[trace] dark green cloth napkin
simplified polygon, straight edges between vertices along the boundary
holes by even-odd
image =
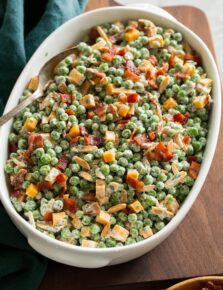
[[[66,21],[82,12],[86,4],[87,0],[19,0],[0,0],[0,115],[3,110],[11,90],[18,76],[30,57],[44,39],[61,24]],[[47,259],[38,254],[29,246],[25,237],[23,237],[10,220],[2,206],[0,204],[0,227],[1,231],[0,236],[0,290],[28,290],[37,289],[46,270],[47,264]],[[38,19],[36,16],[38,13],[42,15]],[[41,3],[44,8],[39,7]],[[42,9],[41,13],[36,11]],[[30,32],[27,26],[31,27]]]

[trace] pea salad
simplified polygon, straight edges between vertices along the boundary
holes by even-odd
[[[211,99],[212,80],[208,78],[202,66],[200,57],[183,38],[181,33],[170,29],[157,26],[147,18],[134,21],[108,23],[92,28],[82,42],[78,44],[78,52],[67,57],[54,68],[54,78],[46,83],[43,96],[27,107],[15,117],[9,137],[9,157],[4,167],[11,186],[10,199],[17,212],[35,228],[52,238],[75,245],[94,248],[105,248],[129,245],[151,237],[163,228],[174,217],[187,196],[199,173],[207,138]],[[32,77],[20,99],[25,99],[37,89],[39,77]]]

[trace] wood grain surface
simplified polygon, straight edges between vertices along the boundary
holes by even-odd
[[[73,289],[77,290],[92,289],[134,289],[156,289],[157,285],[161,286],[162,282],[156,283],[159,280],[168,280],[169,284],[173,283],[173,279],[185,278],[194,276],[218,274],[223,273],[223,168],[223,135],[221,131],[219,138],[218,145],[212,166],[202,190],[198,198],[187,216],[174,233],[160,245],[151,252],[133,261],[120,265],[97,269],[83,269],[67,266],[51,261],[50,260],[47,272],[39,290],[59,289],[68,290]],[[174,15],[176,18],[187,26],[200,36],[214,54],[213,44],[209,26],[206,17],[202,11],[192,7],[179,6],[177,7],[168,7],[167,11]],[[87,10],[113,5],[113,2],[108,0],[92,0],[88,5]]]

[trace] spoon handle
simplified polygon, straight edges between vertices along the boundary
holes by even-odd
[[[31,104],[34,100],[38,99],[42,94],[40,90],[37,89],[34,93],[27,98],[21,102],[15,107],[11,110],[1,117],[0,118],[0,127],[16,115],[26,107]]]

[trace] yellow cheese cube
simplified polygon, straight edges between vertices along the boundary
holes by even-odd
[[[95,107],[95,100],[93,95],[89,94],[90,95],[86,95],[81,98],[80,103],[85,107],[89,109]]]
[[[70,130],[68,134],[71,138],[73,138],[80,135],[80,129],[78,125],[74,125]]]
[[[77,85],[81,85],[84,81],[85,80],[85,76],[77,70],[78,69],[73,68],[70,73],[69,75],[70,81]]]
[[[99,243],[91,240],[82,240],[81,246],[83,247],[96,248],[98,244]]]
[[[91,231],[89,226],[83,226],[81,229],[81,237],[90,237],[91,235]]]
[[[61,226],[65,224],[66,224],[65,216],[66,216],[65,212],[61,212],[57,213],[54,213],[52,214],[53,226]]]
[[[137,201],[134,202],[129,205],[129,209],[130,207],[135,213],[139,213],[140,211],[144,210],[144,209],[141,203],[137,200]]]
[[[138,179],[139,173],[136,169],[128,169],[127,176],[127,180],[128,178],[128,177],[132,177]]]
[[[27,187],[26,191],[26,195],[27,195],[32,198],[35,198],[36,194],[37,196],[38,190],[37,186],[32,183]]]
[[[129,29],[125,34],[125,38],[127,42],[128,40],[128,42],[136,40],[139,36],[139,31],[137,29],[133,28],[131,29]]]
[[[206,94],[206,96],[204,95],[202,96],[200,96],[194,97],[193,101],[193,105],[194,104],[196,108],[203,108],[207,105],[209,101],[209,98]]]
[[[101,210],[100,211],[96,218],[96,221],[101,224],[105,225],[109,223],[110,222],[110,218],[111,218],[110,214],[105,211]]]
[[[116,140],[116,136],[115,132],[111,131],[106,131],[105,136],[105,141],[108,142],[108,141],[115,142]]]
[[[103,154],[103,158],[105,162],[109,163],[115,161],[115,152],[111,149],[112,150],[105,151]]]
[[[153,231],[152,230],[149,226],[146,226],[139,231],[139,232],[142,237],[146,239],[147,238],[153,235]]]
[[[32,117],[28,117],[30,118],[27,118],[24,124],[24,129],[28,131],[29,132],[30,132],[34,131],[37,125],[38,121],[34,118]]]
[[[177,106],[177,102],[172,98],[167,99],[164,103],[163,106],[166,110],[172,109],[170,108],[175,108]]]
[[[112,237],[117,240],[123,242],[125,242],[129,234],[129,231],[121,226],[119,225],[115,225],[111,232],[111,237]]]
[[[124,104],[122,105],[121,105],[118,111],[118,114],[123,117],[126,117],[127,113],[128,115],[129,110],[129,106],[128,106]]]

